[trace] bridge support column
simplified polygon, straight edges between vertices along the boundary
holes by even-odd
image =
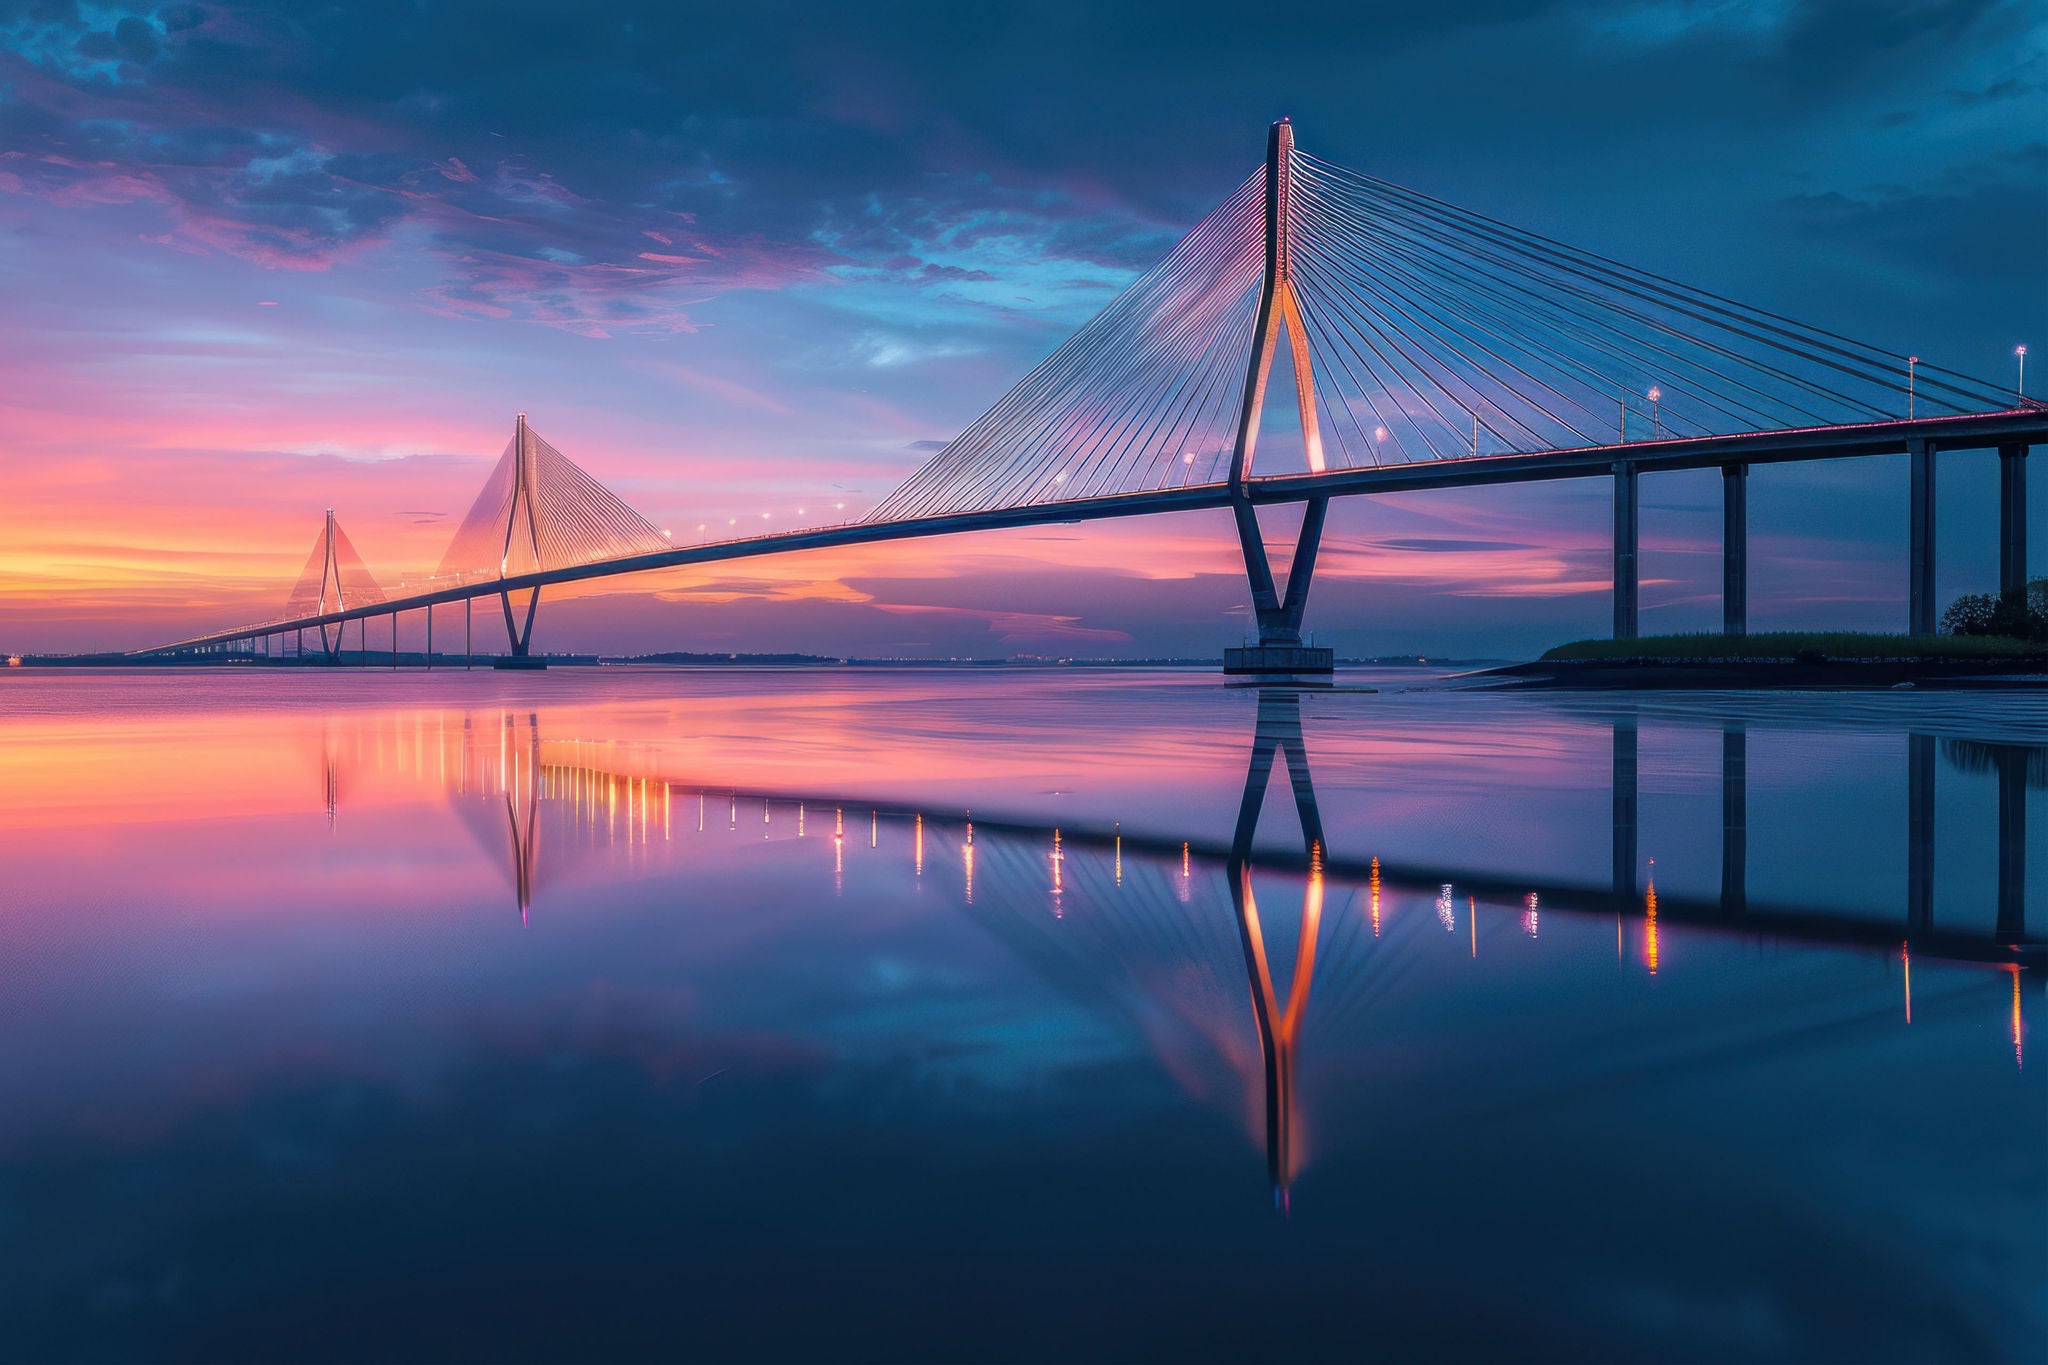
[[[1638,637],[1638,548],[1639,530],[1637,472],[1634,462],[1618,461],[1614,464],[1615,494],[1613,545],[1613,636],[1618,640]]]
[[[498,660],[494,666],[504,668],[545,668],[545,660],[531,659],[530,646],[540,592],[539,588],[532,588],[527,604],[523,629],[516,622],[510,592],[503,592],[499,594],[511,648],[510,658]]]
[[[2026,495],[2026,461],[2030,448],[2022,443],[1999,446],[2000,468],[2000,532],[1999,553],[2001,594],[2024,591],[2027,579],[2028,545]]]
[[[1225,674],[1255,675],[1274,681],[1322,680],[1333,671],[1333,650],[1303,646],[1300,628],[1327,512],[1328,497],[1308,498],[1283,591],[1276,582],[1254,506],[1242,496],[1232,503],[1258,628],[1258,646],[1225,651]]]
[[[469,670],[473,663],[473,636],[472,632],[473,612],[473,598],[464,598],[465,616],[465,671]]]
[[[1937,626],[1935,501],[1936,485],[1933,441],[1922,438],[1909,439],[1909,634],[1934,635]]]
[[[1632,899],[1635,893],[1638,852],[1638,732],[1635,716],[1615,719],[1612,728],[1612,788],[1613,796],[1612,886],[1615,896]]]
[[[1747,508],[1746,491],[1749,468],[1745,463],[1723,466],[1724,523],[1723,528],[1723,633],[1730,636],[1746,635],[1747,613]]]
[[[426,609],[426,667],[430,672],[434,663],[433,640],[433,628],[434,610],[431,604]]]
[[[1722,730],[1722,805],[1723,809],[1721,903],[1724,913],[1737,914],[1746,909],[1746,729],[1736,724]]]
[[[1934,856],[1934,827],[1935,740],[1931,734],[1908,735],[1908,784],[1907,911],[1909,935],[1925,934],[1931,928]]]

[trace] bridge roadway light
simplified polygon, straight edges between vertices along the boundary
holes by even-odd
[[[2015,348],[2015,353],[2018,363],[2018,381],[2016,393],[2018,398],[2024,400],[2024,369],[2027,347],[2022,343]]]
[[[1653,386],[1648,392],[1647,397],[1652,406],[1653,418],[1653,440],[1661,438],[1661,417],[1659,405],[1661,401],[1661,387]]]
[[[1909,356],[1907,360],[1908,372],[1908,417],[1910,421],[1915,416],[1915,399],[1917,356]]]

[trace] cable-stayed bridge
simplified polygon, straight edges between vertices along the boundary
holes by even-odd
[[[1272,125],[1265,162],[1176,246],[860,522],[679,547],[531,430],[524,417],[434,576],[394,596],[379,591],[332,518],[306,572],[280,618],[139,651],[149,656],[250,648],[316,633],[327,658],[338,658],[340,627],[391,617],[425,611],[431,657],[434,607],[462,602],[470,652],[475,598],[499,598],[513,661],[528,660],[540,593],[568,582],[807,550],[1021,526],[1221,508],[1232,510],[1259,629],[1259,647],[1227,652],[1227,663],[1254,674],[1328,671],[1331,652],[1302,647],[1302,624],[1329,499],[1371,493],[1592,477],[1613,481],[1614,634],[1638,634],[1638,479],[1645,473],[1716,467],[1724,472],[1724,629],[1747,629],[1747,474],[1753,464],[1909,453],[1909,630],[1934,633],[1936,455],[1996,450],[2000,463],[2000,587],[2021,587],[2027,566],[2025,473],[2028,448],[2048,436],[2048,404],[1914,357],[1896,354],[1583,251],[1296,151],[1290,123]],[[1282,578],[1268,552],[1259,507],[1305,504]]]

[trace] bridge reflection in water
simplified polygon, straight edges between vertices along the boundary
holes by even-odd
[[[832,839],[835,888],[843,890],[850,856],[891,859],[907,848],[911,873],[924,883],[948,868],[965,913],[1035,971],[1086,1006],[1132,1026],[1188,1088],[1214,1091],[1200,1076],[1232,1075],[1243,1085],[1245,1117],[1262,1130],[1274,1200],[1285,1210],[1297,1165],[1296,1064],[1315,998],[1315,1023],[1326,1030],[1368,1012],[1390,969],[1372,954],[1398,898],[1436,904],[1434,924],[1480,947],[1480,916],[1498,916],[1534,937],[1544,912],[1614,918],[1618,958],[1624,958],[1632,926],[1641,969],[1654,976],[1664,963],[1661,935],[1674,926],[1895,955],[1910,1021],[1912,959],[1983,964],[2011,977],[2011,1044],[2018,1061],[2024,1033],[2021,976],[2048,966],[2048,942],[2026,932],[2026,792],[2048,785],[2048,747],[1912,733],[1906,737],[1907,876],[1902,915],[1752,900],[1748,890],[1748,724],[1722,723],[1719,896],[1660,894],[1639,856],[1638,712],[1612,714],[1612,877],[1605,885],[1390,860],[1329,846],[1303,732],[1299,691],[1262,689],[1241,798],[1228,841],[958,813],[937,815],[895,803],[684,782],[661,776],[659,757],[606,741],[544,738],[539,713],[468,716],[395,745],[401,768],[442,785],[472,836],[503,865],[523,924],[551,874],[568,877],[599,865],[658,871],[648,853],[690,834],[737,833],[758,808],[763,837]],[[1953,769],[1995,775],[1997,789],[1996,921],[1986,930],[1939,924],[1933,912],[1938,847],[1934,799],[1937,752]],[[1277,767],[1284,773],[1299,847],[1257,843]],[[345,759],[326,741],[323,798],[330,824],[346,801]],[[1275,915],[1275,887],[1299,896],[1299,910]],[[1423,917],[1404,913],[1400,932],[1415,932]],[[1247,1012],[1257,1055],[1242,1046]]]

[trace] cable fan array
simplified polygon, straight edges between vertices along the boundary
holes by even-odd
[[[1510,226],[1297,152],[1285,200],[1292,290],[1305,341],[1326,468],[1356,468],[2004,409],[2013,400],[1991,384],[1817,329]],[[873,521],[937,516],[1220,482],[1229,471],[1264,269],[1264,173],[1253,176],[1183,240],[876,509]],[[1301,473],[1284,444],[1261,440],[1258,474]],[[1269,379],[1266,424],[1292,400]],[[1273,348],[1286,365],[1290,343]]]
[[[1502,453],[1526,453],[1643,440],[1832,425],[2004,408],[2010,400],[1991,386],[1939,367],[1919,363],[1909,382],[1908,359],[1524,231],[1302,153],[1296,155],[1290,222],[1295,290],[1310,338],[1324,436],[1352,467]]]
[[[526,426],[523,420],[459,527],[435,577],[457,583],[534,572],[668,549],[670,541],[654,526]]]
[[[1253,176],[1184,238],[1166,259],[1141,276],[974,424],[878,506],[870,519],[881,521],[1056,501],[1217,480],[1228,468],[1263,269],[1264,173]]]

